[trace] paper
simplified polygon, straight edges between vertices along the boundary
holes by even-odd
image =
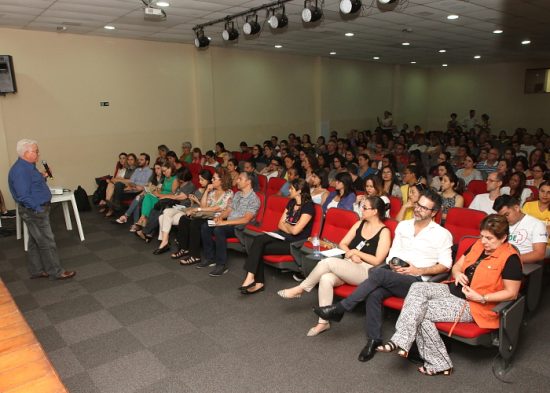
[[[213,220],[207,220],[207,222],[208,226],[212,227],[216,225],[215,221]]]
[[[328,250],[326,250],[321,252],[322,255],[326,257],[332,257],[345,254],[345,251],[336,247]]]
[[[265,231],[263,232],[270,236],[274,238],[280,239],[281,240],[285,240],[285,238],[279,234],[274,232]]]

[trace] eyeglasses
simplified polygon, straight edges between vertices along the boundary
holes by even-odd
[[[429,211],[433,211],[434,210],[433,208],[429,208],[420,204],[421,203],[416,202],[415,205],[415,209],[418,209],[425,212]]]
[[[361,208],[364,210],[376,210],[376,208],[369,207],[365,205],[361,205]]]
[[[215,180],[221,180],[221,178],[219,177],[214,177],[212,178],[213,182]]]

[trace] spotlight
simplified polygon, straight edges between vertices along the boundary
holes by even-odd
[[[339,5],[340,11],[344,14],[356,13],[361,8],[362,4],[360,0],[342,0]]]
[[[239,34],[238,30],[234,28],[234,22],[232,21],[227,21],[225,24],[225,28],[223,32],[222,33],[222,38],[226,41],[232,41],[238,38]]]
[[[208,47],[210,42],[209,38],[204,35],[204,33],[203,29],[199,29],[201,30],[196,31],[195,46],[198,48],[203,48]]]
[[[245,35],[252,35],[256,34],[260,32],[261,28],[260,24],[257,21],[258,17],[256,13],[253,15],[246,16],[245,23],[243,26],[243,31]],[[254,20],[251,19],[254,18]]]
[[[285,13],[285,8],[284,6],[279,9],[282,9],[282,13],[276,13],[278,9],[273,9],[272,12],[273,12],[272,16],[268,19],[269,26],[273,29],[277,29],[285,27],[288,23],[288,19]]]
[[[390,4],[395,2],[397,0],[378,0],[379,3],[383,5],[385,5]]]
[[[323,12],[321,8],[318,7],[318,0],[315,0],[315,6],[311,5],[307,6],[307,3],[312,3],[312,0],[305,0],[304,3],[304,8],[302,12],[302,19],[305,23],[314,22],[318,21],[323,16]]]

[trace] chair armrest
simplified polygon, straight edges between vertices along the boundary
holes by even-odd
[[[444,281],[445,280],[449,277],[449,272],[444,272],[446,273],[441,273],[434,275],[429,278],[428,282],[435,282],[435,283]]]
[[[542,262],[539,262],[535,263],[523,264],[522,268],[522,272],[525,277],[528,277],[534,274],[537,274],[538,270],[542,270],[542,265],[538,264]]]
[[[499,313],[497,314],[502,314],[502,312],[513,304],[513,301],[504,301],[495,305],[495,307],[491,310],[494,312]]]

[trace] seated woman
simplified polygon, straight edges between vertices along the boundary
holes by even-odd
[[[115,185],[120,182],[128,182],[136,168],[137,156],[133,153],[129,153],[126,158],[124,167],[116,171],[116,176],[106,180],[107,182],[107,186],[105,194],[105,199],[99,202],[100,209],[99,210],[100,213],[109,212],[110,209],[107,209],[107,205],[112,201],[113,196],[115,192]],[[125,158],[119,158],[119,165]],[[111,216],[112,214],[108,215]]]
[[[194,147],[192,151],[192,159],[191,163],[203,165],[205,161],[205,158],[203,157],[201,149],[197,147]]]
[[[308,184],[310,188],[310,194],[313,202],[317,204],[323,205],[329,193],[326,187],[328,187],[328,179],[327,172],[322,169],[318,169],[313,171],[309,179]]]
[[[390,341],[376,349],[380,352],[391,352],[397,350],[399,355],[406,358],[412,343],[416,340],[421,357],[425,364],[417,370],[424,375],[450,375],[454,368],[440,334],[435,326],[435,322],[475,322],[480,328],[495,329],[499,328],[499,315],[492,310],[496,303],[516,299],[520,288],[522,277],[522,266],[516,249],[508,243],[509,227],[505,217],[495,214],[491,214],[483,219],[480,226],[481,236],[452,268],[453,283],[448,284],[421,282],[412,284],[404,303],[401,313],[396,323],[396,331]]]
[[[381,174],[383,182],[384,190],[387,195],[393,196],[402,199],[402,195],[400,186],[394,170],[391,165],[387,165],[382,168]]]
[[[441,225],[444,225],[449,209],[456,207],[464,207],[464,200],[461,194],[463,191],[462,181],[460,180],[454,172],[450,172],[442,176],[441,181],[441,190],[440,194],[442,197],[442,203],[441,210],[442,214],[441,219]]]
[[[465,187],[473,180],[483,180],[483,177],[480,171],[475,168],[476,163],[476,159],[474,155],[470,154],[466,154],[463,161],[463,168],[456,170],[456,175],[464,181]]]
[[[342,173],[347,171],[345,166],[343,165],[344,159],[343,157],[337,154],[336,154],[333,159],[332,164],[333,169],[329,172],[328,176],[329,184],[332,188],[333,187],[335,186],[335,181],[336,176],[338,173]]]
[[[221,164],[217,161],[215,153],[211,150],[210,150],[205,153],[205,161],[203,165],[206,166],[210,166],[216,168]]]
[[[232,158],[228,160],[227,167],[227,171],[230,177],[231,177],[231,181],[232,187],[237,187],[237,181],[240,171],[238,161],[234,158]]]
[[[180,265],[190,265],[200,262],[201,242],[201,236],[200,227],[207,219],[212,218],[214,214],[225,210],[231,203],[233,196],[233,192],[231,189],[231,179],[229,174],[224,168],[218,168],[215,175],[211,177],[211,184],[209,179],[210,172],[206,170],[201,173],[200,179],[201,185],[206,187],[205,192],[203,193],[198,207],[194,207],[186,210],[184,214],[180,215],[178,221],[173,220],[172,222],[178,224],[177,243],[179,246],[179,250],[170,256],[174,259],[184,258],[180,260]],[[167,236],[163,230],[163,242],[168,243]]]
[[[360,218],[362,215],[362,211],[363,201],[368,197],[372,197],[377,196],[382,199],[386,206],[386,217],[389,217],[389,213],[390,201],[385,192],[381,178],[377,175],[369,175],[365,180],[365,195],[358,195],[354,204],[353,209],[358,215]]]
[[[280,196],[289,197],[290,193],[290,187],[292,183],[292,181],[299,178],[298,171],[297,169],[292,167],[292,168],[288,169],[287,172],[287,180],[276,194],[278,196]]]
[[[327,210],[334,207],[341,208],[347,210],[353,210],[353,205],[355,201],[356,197],[352,185],[353,181],[351,176],[348,172],[337,174],[335,178],[335,191],[330,192],[322,206],[324,214],[326,214]]]
[[[433,188],[437,191],[441,191],[441,180],[443,176],[444,175],[450,172],[454,172],[454,171],[450,163],[447,162],[443,162],[438,164],[437,169],[437,176],[434,176],[430,184],[430,187]]]
[[[333,298],[333,288],[340,285],[346,284],[358,285],[368,278],[369,269],[382,263],[387,255],[391,245],[391,236],[390,231],[383,222],[385,216],[386,206],[381,197],[374,196],[365,198],[361,205],[362,211],[361,220],[354,224],[341,241],[338,247],[345,252],[345,259],[332,257],[321,260],[304,281],[292,288],[279,291],[279,296],[287,299],[300,297],[304,292],[309,292],[319,283],[319,305],[324,306],[332,304]],[[330,328],[329,322],[319,318],[318,324],[308,331],[307,336],[315,336]]]
[[[175,152],[173,151],[169,151],[166,155],[166,157],[169,162],[175,169],[174,168],[174,173],[175,173],[180,170],[183,166],[179,159],[179,158]]]
[[[126,170],[127,160],[128,155],[124,152],[120,152],[117,163],[115,167],[115,171],[112,178],[117,178],[124,179]],[[102,198],[98,204],[101,208],[100,209],[100,213],[106,211],[107,199],[104,191]],[[111,176],[106,176],[104,180],[101,180],[109,184],[108,180],[110,180]],[[111,198],[115,188],[111,186],[110,196],[109,199]],[[107,184],[104,186],[108,188]]]
[[[526,185],[526,175],[522,172],[516,172],[511,175],[509,179],[508,186],[502,187],[500,191],[501,195],[507,194],[512,196],[519,200],[520,200],[520,207],[532,196],[532,192]]]
[[[406,202],[402,206],[395,218],[398,221],[408,220],[414,218],[414,206],[418,201],[422,192],[427,188],[423,184],[420,183],[409,186],[408,193],[408,197]]]
[[[290,187],[290,199],[279,221],[277,233],[285,239],[283,240],[264,234],[254,238],[251,244],[244,268],[247,272],[246,276],[240,288],[242,294],[248,295],[263,291],[265,282],[264,271],[263,255],[267,254],[271,255],[290,254],[290,243],[306,239],[310,236],[313,225],[315,214],[314,204],[311,199],[309,187],[305,179],[294,179]]]
[[[547,171],[547,167],[545,163],[541,161],[540,161],[531,166],[530,171],[532,175],[532,178],[526,181],[526,185],[535,187],[538,189],[540,186],[544,181],[544,176]]]

